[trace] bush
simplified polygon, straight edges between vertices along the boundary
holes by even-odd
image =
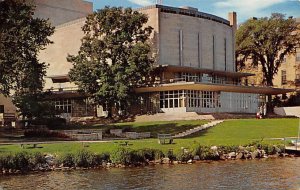
[[[110,157],[112,162],[118,164],[124,164],[124,165],[128,164],[129,160],[129,156],[128,151],[127,149],[122,148],[117,150],[113,152],[112,152]]]
[[[62,164],[65,167],[75,167],[75,164],[74,155],[70,153],[66,153],[66,154],[59,156],[56,162],[58,162],[55,164],[60,165]]]
[[[85,168],[92,167],[96,165],[94,162],[96,159],[94,159],[94,154],[91,152],[84,149],[80,150],[77,154],[75,154],[74,162],[75,160],[75,166],[77,167],[81,167]]]
[[[30,156],[30,164],[33,166],[35,166],[39,164],[45,164],[46,162],[46,160],[43,154],[39,152],[35,152],[37,153],[32,153],[34,154]]]
[[[229,149],[231,153],[231,149],[232,151],[233,147],[222,147],[218,148],[218,153],[216,154],[217,153],[213,150],[212,150],[210,146],[206,146],[200,145],[196,148],[195,153],[195,155],[198,155],[201,160],[218,160],[220,158],[219,153],[220,152],[221,154],[226,153],[228,153]]]
[[[67,135],[59,132],[53,131],[48,130],[50,129],[44,128],[38,128],[36,129],[29,129],[25,130],[24,135],[25,137],[32,138],[40,137],[45,138],[53,137],[54,138],[70,138]]]

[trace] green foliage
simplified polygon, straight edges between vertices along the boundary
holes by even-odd
[[[206,146],[201,145],[197,146],[195,151],[195,155],[198,155],[201,160],[208,160],[214,158],[213,152],[210,147],[211,146]]]
[[[43,100],[47,94],[41,93],[29,93],[25,92],[27,93],[19,93],[14,96],[13,101],[17,108],[19,109],[20,115],[29,119],[40,118],[40,119],[45,118],[54,118],[57,113],[53,104],[53,102],[49,101],[45,101]]]
[[[75,161],[75,166],[77,167],[81,167],[85,168],[92,167],[96,165],[94,162],[95,161],[99,159],[93,159],[95,158],[93,153],[84,149],[81,150],[77,153],[75,154],[74,163]]]
[[[264,81],[269,86],[273,86],[273,79],[274,75],[278,72],[278,69],[287,54],[294,53],[296,49],[300,42],[300,33],[295,32],[299,29],[295,20],[296,19],[290,18],[286,19],[284,15],[278,13],[274,13],[268,18],[251,19],[242,24],[237,31],[236,36],[236,48],[237,64],[242,67],[249,58],[252,58],[253,64],[262,66],[262,71],[264,75]]]
[[[67,154],[63,154],[58,157],[56,161],[57,166],[58,165],[62,165],[61,164],[65,167],[75,167],[75,160],[74,156],[75,158],[74,154],[70,153],[65,153]]]
[[[23,0],[4,0],[0,2],[0,77],[0,92],[8,96],[12,90],[17,94],[27,92],[36,92],[42,90],[43,86],[43,78],[46,73],[46,63],[40,63],[37,57],[38,52],[51,42],[48,38],[54,31],[54,27],[51,27],[48,20],[33,17],[34,13],[34,7]]]
[[[80,89],[92,95],[96,103],[103,105],[109,112],[115,104],[118,110],[125,110],[128,106],[138,100],[134,96],[133,89],[138,86],[143,85],[149,78],[152,67],[153,60],[150,56],[151,50],[148,40],[153,28],[144,26],[148,20],[147,16],[141,13],[134,11],[130,8],[123,9],[122,7],[106,7],[92,14],[87,17],[87,21],[83,27],[83,31],[85,35],[82,40],[82,44],[77,56],[69,56],[68,61],[74,64],[69,74],[71,79],[78,85]]]

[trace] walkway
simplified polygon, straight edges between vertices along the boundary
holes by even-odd
[[[201,131],[205,129],[207,129],[223,122],[223,120],[215,120],[217,121],[213,121],[209,123],[196,127],[192,129],[190,129],[184,132],[182,132],[173,136],[173,138],[178,138],[185,137],[194,133]]]

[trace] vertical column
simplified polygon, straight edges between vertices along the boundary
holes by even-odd
[[[213,35],[213,70],[215,70],[215,35]]]
[[[201,34],[202,33],[198,33],[198,68],[201,68],[202,66],[202,54],[201,56],[202,50],[202,46],[201,39],[202,41]]]
[[[180,65],[181,66],[183,66],[183,32],[181,29],[179,32],[179,50],[180,54],[179,52],[179,57],[180,61],[179,59]]]
[[[224,38],[224,66],[225,64],[224,68],[225,66],[225,72],[227,69],[227,40],[228,39]]]

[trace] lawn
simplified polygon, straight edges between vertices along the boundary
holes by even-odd
[[[298,126],[299,119],[265,119],[261,120],[249,119],[240,119],[238,120],[228,120],[216,126],[193,135],[193,136],[181,139],[175,139],[174,144],[168,145],[159,145],[156,138],[141,140],[130,140],[129,143],[130,144],[129,148],[134,149],[150,148],[163,150],[165,152],[170,149],[172,149],[176,152],[181,151],[182,147],[188,148],[192,150],[199,144],[208,145],[244,145],[252,142],[256,140],[260,140],[268,138],[273,138],[297,136]],[[114,141],[98,143],[86,143],[84,144],[77,142],[54,144],[45,144],[39,145],[43,148],[27,149],[22,149],[17,145],[6,145],[0,146],[0,154],[5,153],[21,151],[25,150],[30,152],[35,151],[54,153],[76,152],[80,149],[84,148],[98,153],[109,152],[116,150],[121,147],[121,145],[124,141],[117,140],[119,141]],[[149,130],[156,130],[163,133],[170,130],[168,129],[173,127],[177,129],[171,129],[172,133],[176,133],[176,130],[181,131],[188,126],[197,125],[202,121],[180,121],[179,123],[174,121],[175,122],[156,122],[156,126],[153,122],[149,123],[129,123],[117,124],[118,127],[130,126],[137,131]],[[157,130],[157,125],[163,126],[168,130],[160,129]]]

